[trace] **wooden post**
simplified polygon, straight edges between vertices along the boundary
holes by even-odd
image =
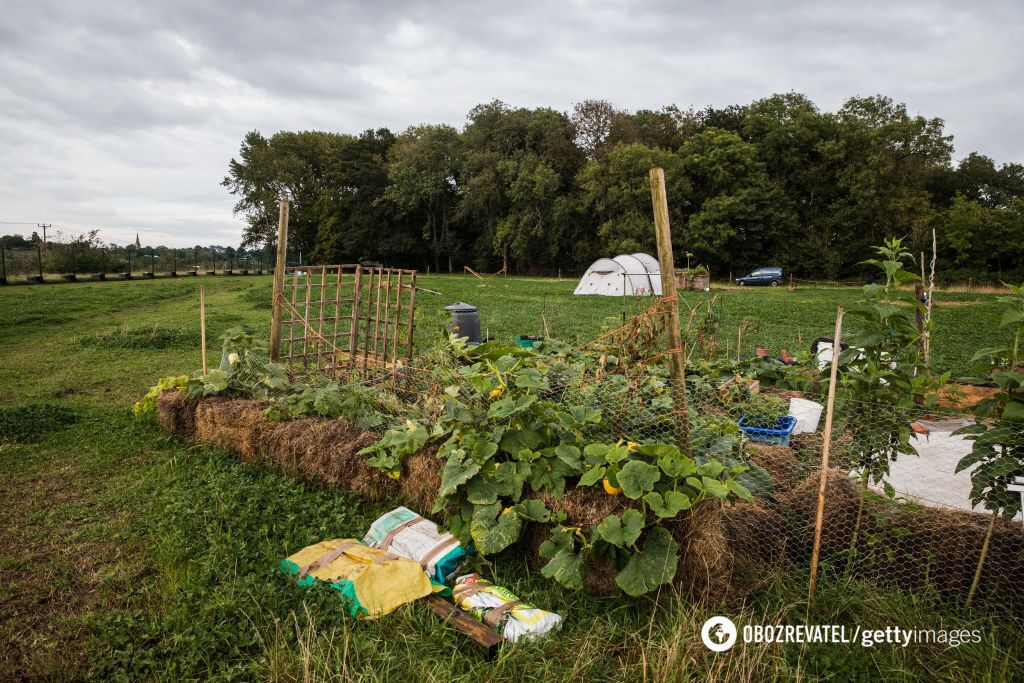
[[[297,266],[293,271],[292,290],[291,303],[289,319],[290,324],[289,335],[289,341],[288,357],[289,361],[294,356],[295,342],[295,325],[297,313],[297,303],[298,279],[300,270]]]
[[[303,334],[303,367],[308,368],[308,350],[311,325],[310,318],[311,288],[311,269],[307,267],[304,272],[305,276],[306,289],[304,310],[301,329]]]
[[[841,341],[843,310],[841,306],[837,308],[837,314],[833,340],[833,353],[830,372],[830,382],[827,401],[826,416],[823,436],[822,457],[820,473],[812,555],[811,559],[808,601],[808,608],[813,601],[816,585],[817,571],[820,551],[826,487],[837,378],[837,373],[841,348]]]
[[[401,318],[402,282],[403,272],[400,268],[397,272],[397,291],[394,304],[393,335],[393,342],[391,348],[391,353],[388,357],[396,367],[399,353],[399,343]],[[385,338],[385,353],[387,350],[387,341]]]
[[[675,414],[676,435],[685,453],[691,454],[691,447],[689,429],[689,416],[685,380],[685,358],[674,274],[675,272],[666,189],[663,169],[656,167],[649,170],[649,174],[657,243],[659,265],[663,294],[663,309],[670,348],[668,354],[671,377],[675,390],[675,398],[679,402]]]
[[[201,284],[199,293],[200,309],[201,344],[202,372],[204,376],[208,373],[207,366],[206,333],[205,316],[205,288]]]
[[[343,268],[340,264],[337,268],[336,286],[335,307],[332,341],[333,350],[332,359],[332,367],[336,370],[339,362],[338,355],[338,330],[340,322],[340,310],[342,279],[342,274]]]
[[[277,362],[280,357],[281,335],[281,308],[280,298],[283,294],[283,290],[286,265],[286,255],[289,203],[285,200],[281,200],[279,210],[279,223],[277,253],[272,290],[272,313],[270,347],[270,362]]]

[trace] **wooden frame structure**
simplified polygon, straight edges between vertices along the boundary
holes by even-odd
[[[284,268],[281,288],[275,295],[272,315],[281,335],[276,349],[272,347],[272,360],[308,370],[344,371],[395,368],[400,358],[412,359],[415,322],[416,270],[343,264]]]
[[[301,364],[304,370],[323,370],[335,373],[375,369],[397,369],[400,357],[412,359],[415,318],[416,271],[354,264],[286,267],[289,202],[281,200],[276,263],[274,271],[270,344],[270,361],[293,365]]]

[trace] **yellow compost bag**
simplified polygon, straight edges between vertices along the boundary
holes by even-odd
[[[407,603],[443,589],[431,583],[417,562],[366,546],[353,539],[333,539],[306,547],[281,561],[281,571],[290,576],[297,575],[299,585],[308,585],[318,580],[330,583],[332,587],[340,592],[348,612],[353,616],[377,617],[388,613]]]

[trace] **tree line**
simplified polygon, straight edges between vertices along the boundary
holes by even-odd
[[[152,271],[156,272],[221,270],[231,268],[256,270],[273,267],[273,255],[264,249],[214,245],[179,248],[145,245],[122,245],[102,240],[98,229],[77,235],[59,233],[45,243],[36,231],[27,236],[18,234],[0,236],[0,245],[3,249],[4,271],[10,275],[19,276],[39,274],[40,269],[45,273],[107,273]]]
[[[266,247],[276,241],[279,197],[290,198],[290,248],[324,264],[370,259],[437,272],[507,268],[509,272],[580,271],[598,257],[655,249],[647,169],[655,165],[665,168],[677,262],[705,263],[718,277],[766,264],[780,265],[799,277],[835,280],[861,276],[861,263],[885,236],[904,236],[913,253],[931,253],[932,230],[938,235],[940,273],[947,279],[1024,279],[1024,164],[996,162],[975,152],[954,163],[952,141],[941,119],[909,114],[906,106],[883,96],[849,98],[837,112],[822,111],[805,95],[789,93],[723,108],[624,111],[603,100],[581,101],[570,112],[512,107],[498,100],[473,107],[462,130],[443,124],[417,125],[397,134],[385,128],[354,134],[313,131],[246,134],[222,184],[238,198],[234,211],[245,219],[243,246]]]

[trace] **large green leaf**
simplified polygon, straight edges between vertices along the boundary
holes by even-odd
[[[695,461],[693,459],[683,455],[677,451],[674,453],[668,453],[658,458],[658,465],[667,476],[674,479],[687,477],[693,475],[697,470]]]
[[[487,414],[488,418],[501,419],[507,418],[517,413],[524,411],[539,398],[535,395],[525,395],[517,397],[508,397],[500,400],[492,404],[489,409]]]
[[[583,587],[584,573],[584,559],[582,553],[575,553],[573,535],[565,530],[552,531],[552,535],[539,546],[539,555],[550,559],[541,570],[543,576],[551,579],[568,588],[577,590]]]
[[[470,527],[470,533],[477,551],[482,555],[491,555],[500,552],[518,540],[522,529],[522,520],[514,509],[510,508],[500,512],[501,508],[500,502],[489,505],[477,506],[474,511]]]
[[[625,511],[621,517],[614,515],[607,516],[596,528],[598,535],[607,542],[619,547],[629,547],[633,545],[643,530],[645,521],[644,516],[641,512],[635,509],[630,509]]]
[[[663,493],[651,492],[645,495],[644,499],[653,512],[660,518],[673,518],[682,511],[690,508],[692,504],[691,499],[682,492],[674,490],[668,490]]]
[[[1007,404],[1002,414],[1002,420],[1010,422],[1024,422],[1024,402],[1015,399]]]
[[[720,499],[724,499],[729,495],[729,490],[725,484],[717,479],[705,476],[701,478],[702,487],[704,491]]]
[[[592,486],[605,477],[606,469],[604,466],[597,466],[588,470],[580,477],[579,486]]]
[[[501,449],[505,452],[511,455],[516,455],[522,450],[535,450],[542,446],[544,439],[540,432],[534,429],[510,429],[505,432],[500,443]]]
[[[543,375],[535,368],[525,368],[516,372],[515,386],[519,388],[526,389],[536,389],[534,390],[546,389],[548,386],[547,382]]]
[[[667,529],[656,525],[645,539],[642,551],[633,553],[625,566],[616,577],[616,584],[630,596],[641,596],[672,580],[675,575],[678,563],[678,545]]]
[[[438,493],[440,499],[454,494],[458,487],[466,482],[480,471],[480,465],[468,458],[465,450],[460,448],[453,450],[442,470],[441,484]]]
[[[1002,326],[1009,326],[1019,324],[1024,322],[1024,311],[1015,310],[1012,308],[1007,308],[1003,313],[1001,317],[1000,324]]]
[[[634,500],[641,498],[644,494],[652,490],[655,484],[660,478],[660,472],[658,468],[645,462],[634,460],[626,463],[617,475],[618,484],[623,490],[623,494],[627,497]]]
[[[496,502],[500,493],[502,492],[502,487],[492,474],[485,473],[481,473],[471,479],[466,486],[466,500],[475,505],[488,505]]]
[[[506,461],[498,464],[495,469],[494,478],[502,487],[501,494],[515,500],[522,498],[523,486],[530,474],[531,470],[529,463],[518,461]]]
[[[581,453],[578,447],[572,445],[560,444],[555,449],[555,455],[564,463],[574,471],[578,472],[583,470],[583,464],[581,458]]]
[[[527,499],[516,505],[514,509],[521,518],[530,521],[542,523],[546,523],[550,521],[551,517],[551,512],[542,500],[536,499]]]

